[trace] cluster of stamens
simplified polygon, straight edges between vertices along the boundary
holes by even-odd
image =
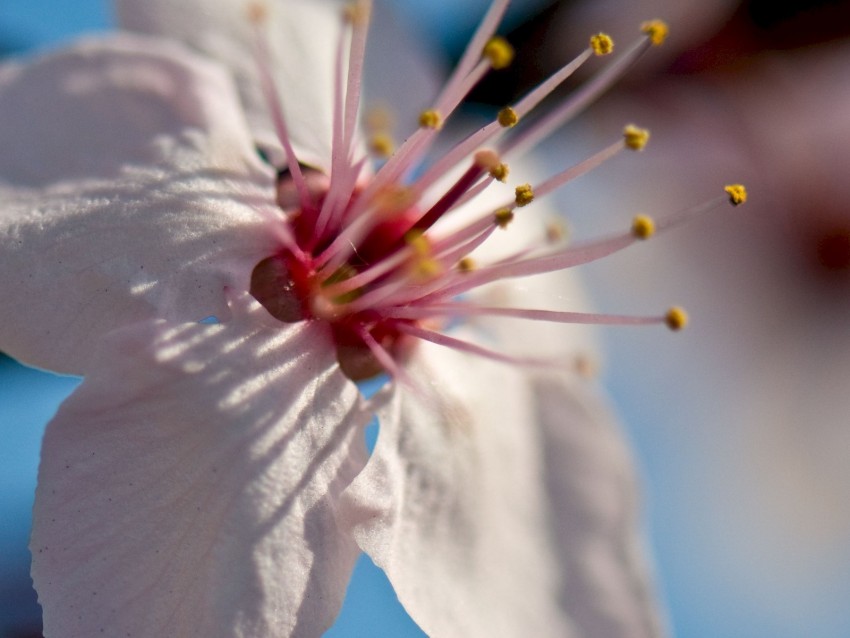
[[[287,167],[280,169],[277,202],[285,216],[280,250],[255,266],[250,290],[272,315],[285,322],[321,319],[330,325],[342,370],[355,380],[386,372],[405,381],[402,363],[407,347],[419,338],[498,360],[525,362],[453,337],[439,330],[450,318],[486,315],[560,322],[612,324],[665,324],[679,330],[688,321],[683,309],[674,308],[660,316],[643,317],[481,306],[463,297],[477,287],[497,281],[560,270],[599,259],[674,226],[718,204],[717,200],[657,221],[639,214],[628,231],[581,244],[565,245],[557,228],[542,229],[541,238],[490,264],[469,256],[499,229],[508,229],[517,211],[626,150],[641,150],[648,141],[648,131],[629,124],[617,140],[587,159],[536,184],[520,184],[497,206],[488,206],[448,230],[438,222],[457,215],[458,208],[473,209],[480,193],[509,179],[507,159],[518,156],[566,122],[612,84],[648,47],[662,43],[667,27],[659,21],[645,23],[639,41],[595,77],[529,127],[522,127],[524,117],[589,58],[611,54],[615,45],[606,34],[595,34],[584,51],[513,105],[502,109],[493,121],[470,134],[412,179],[413,169],[420,166],[446,122],[473,86],[490,70],[508,67],[515,53],[506,40],[493,35],[509,1],[494,1],[455,71],[432,106],[420,113],[418,129],[397,149],[380,117],[368,128],[371,138],[364,143],[359,139],[358,110],[370,2],[361,0],[345,11],[346,24],[337,53],[332,164],[328,175],[301,166],[292,148],[273,79],[264,61],[263,11],[251,12],[258,32],[261,73],[271,115],[287,157]],[[747,198],[742,185],[726,187],[728,197],[737,205]],[[375,173],[367,178],[365,169],[371,159],[363,148],[370,149],[379,164]],[[449,187],[439,186],[454,175]]]

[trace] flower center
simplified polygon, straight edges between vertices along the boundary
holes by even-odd
[[[261,261],[252,272],[251,294],[276,318],[288,324],[310,319],[329,322],[337,350],[337,357],[343,372],[354,380],[367,379],[384,372],[384,367],[366,342],[373,342],[397,361],[402,359],[405,351],[401,342],[406,340],[397,326],[402,323],[415,324],[416,320],[388,318],[381,315],[379,306],[358,309],[351,304],[368,293],[378,290],[385,282],[406,279],[415,280],[417,271],[425,281],[428,273],[423,256],[406,249],[418,242],[411,230],[420,216],[418,209],[400,193],[385,192],[381,205],[379,219],[344,260],[331,263],[322,256],[342,229],[332,229],[324,236],[317,235],[318,218],[329,194],[329,181],[318,171],[305,171],[309,194],[317,206],[304,209],[299,207],[297,189],[288,173],[278,179],[278,205],[288,213],[290,230],[299,250],[286,249]],[[351,209],[362,189],[356,189],[343,207],[347,211]],[[380,273],[370,270],[377,264],[385,264]]]
[[[258,34],[258,64],[271,118],[286,156],[287,167],[279,172],[276,201],[283,213],[280,251],[259,262],[252,273],[251,293],[274,317],[285,322],[320,320],[329,324],[342,371],[356,381],[385,372],[408,383],[403,364],[413,342],[424,340],[493,359],[515,363],[553,364],[505,355],[440,332],[449,319],[483,315],[569,323],[642,324],[661,323],[678,330],[686,324],[685,312],[677,308],[659,316],[643,317],[481,306],[465,297],[477,287],[502,280],[555,271],[596,260],[672,227],[697,213],[714,207],[719,199],[656,222],[646,215],[637,216],[628,231],[569,247],[541,224],[540,233],[501,258],[480,264],[470,256],[498,230],[507,228],[517,211],[626,150],[642,151],[649,133],[630,124],[616,141],[583,161],[536,184],[521,184],[504,191],[510,170],[502,158],[515,157],[549,135],[602,93],[647,49],[663,42],[667,27],[658,21],[643,24],[641,38],[597,76],[527,128],[523,118],[587,60],[612,53],[614,44],[606,34],[595,34],[581,53],[515,104],[503,108],[490,123],[472,132],[437,159],[425,160],[432,145],[463,98],[488,71],[506,67],[515,55],[511,46],[494,32],[509,2],[494,0],[452,76],[431,107],[419,114],[418,128],[396,151],[386,126],[372,125],[369,139],[362,139],[357,123],[370,2],[360,0],[344,13],[346,23],[337,48],[331,162],[324,172],[302,167],[293,148],[268,55],[264,12],[251,13]],[[725,188],[728,197],[736,206],[747,198],[743,187],[737,185]],[[363,148],[379,158],[374,174],[367,172],[368,156]],[[496,193],[497,206],[481,203],[483,192]],[[441,222],[449,216],[456,220],[451,231]]]

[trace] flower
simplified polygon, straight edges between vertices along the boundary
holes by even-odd
[[[626,448],[598,396],[570,365],[555,366],[542,356],[574,357],[583,333],[564,323],[684,323],[681,310],[646,318],[517,309],[508,279],[536,275],[539,295],[548,300],[572,290],[564,268],[604,256],[687,219],[694,210],[655,223],[642,216],[629,231],[574,247],[551,244],[540,221],[520,211],[508,245],[471,268],[466,256],[513,220],[516,210],[628,148],[641,149],[648,135],[636,127],[589,159],[532,187],[521,182],[505,201],[497,188],[508,172],[498,151],[488,149],[574,68],[612,44],[601,34],[562,71],[409,181],[404,181],[476,78],[512,56],[507,43],[490,38],[507,3],[496,1],[435,106],[422,112],[420,128],[373,174],[367,171],[356,123],[369,5],[358,2],[341,23],[337,4],[320,2],[244,6],[240,3],[122,3],[125,25],[182,38],[224,64],[157,37],[126,34],[84,42],[34,61],[0,68],[0,112],[4,116],[0,245],[9,266],[0,287],[7,300],[0,324],[0,346],[24,362],[86,377],[49,425],[43,446],[32,538],[33,576],[44,609],[46,635],[313,636],[328,628],[339,609],[354,559],[362,549],[386,571],[408,613],[432,636],[518,635],[651,636],[661,632],[638,537],[636,487]],[[646,47],[658,29],[651,27],[612,69],[538,125],[496,147],[506,157],[585,104]],[[382,371],[397,381],[367,401],[352,382]],[[373,455],[368,456],[361,431],[377,413],[382,429]],[[499,315],[555,322],[531,332],[494,321]],[[471,218],[456,210],[473,195],[485,208]],[[449,335],[445,318],[465,319]]]

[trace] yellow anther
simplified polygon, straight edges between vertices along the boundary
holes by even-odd
[[[268,14],[268,7],[265,3],[257,1],[248,3],[247,12],[248,20],[253,24],[258,25],[266,21]]]
[[[531,185],[526,183],[515,188],[515,201],[517,206],[520,207],[526,206],[532,202],[534,198],[533,190]]]
[[[501,157],[494,151],[489,149],[485,149],[475,153],[474,160],[477,166],[488,171],[491,176],[498,181],[505,182],[509,173],[509,168],[507,164],[501,162]]]
[[[429,239],[425,236],[421,230],[412,230],[405,234],[404,239],[407,244],[418,257],[428,257],[431,253],[431,245]]]
[[[686,327],[688,323],[688,314],[682,307],[671,307],[665,315],[665,322],[668,327],[669,328],[674,331],[678,331]]]
[[[510,65],[514,58],[515,51],[511,44],[501,36],[495,36],[488,41],[483,50],[482,56],[488,59],[493,69],[497,70],[505,68]]]
[[[512,107],[504,107],[498,114],[497,119],[500,125],[505,128],[510,128],[516,125],[519,121],[519,117],[516,112]]]
[[[573,362],[576,373],[586,379],[592,379],[597,377],[599,373],[599,362],[589,354],[585,353],[578,353],[575,357]]]
[[[354,1],[347,4],[343,9],[343,19],[350,24],[362,24],[369,20],[369,9],[367,3]]]
[[[413,276],[421,280],[427,280],[441,273],[442,268],[438,261],[432,257],[432,250],[431,243],[427,237],[419,230],[409,231],[405,236],[405,241],[415,254],[409,264],[410,271]]]
[[[386,106],[382,104],[371,105],[366,111],[363,122],[366,129],[371,132],[385,132],[394,129],[395,120],[393,112]]]
[[[476,269],[476,264],[474,260],[469,257],[465,257],[460,260],[457,265],[458,270],[465,273],[470,272]]]
[[[509,174],[510,170],[509,166],[505,163],[501,163],[491,168],[489,172],[490,176],[499,181],[505,183]]]
[[[491,176],[498,181],[505,182],[509,173],[509,168],[507,164],[501,162],[501,159],[497,152],[490,149],[485,149],[475,153],[474,160],[477,166],[488,171]]]
[[[506,229],[507,227],[514,218],[514,212],[507,208],[498,210],[495,214],[495,221],[498,226],[503,229]]]
[[[413,275],[421,280],[428,280],[434,278],[442,273],[442,268],[438,261],[431,258],[420,258],[416,260],[413,269]]]
[[[614,46],[612,38],[608,35],[604,33],[598,33],[590,37],[590,45],[595,55],[600,56],[607,55],[613,52]]]
[[[656,19],[656,20],[647,21],[641,24],[641,31],[647,35],[653,45],[658,46],[664,42],[669,33],[669,27],[664,21]]]
[[[631,231],[634,237],[644,240],[654,236],[656,228],[654,220],[647,215],[639,214],[634,217],[633,219]]]
[[[625,146],[631,150],[640,151],[645,147],[648,142],[650,135],[648,130],[629,124],[623,129],[624,140]]]
[[[374,201],[377,209],[384,214],[391,214],[404,211],[412,207],[416,202],[417,197],[415,191],[408,187],[396,185],[386,187],[376,194]]]
[[[419,123],[421,127],[437,130],[441,129],[443,122],[441,114],[436,110],[430,109],[422,112],[419,118]]]
[[[565,240],[567,236],[567,230],[565,226],[562,222],[553,220],[548,223],[545,230],[546,236],[546,240],[550,243],[559,243]]]
[[[373,154],[379,157],[384,158],[391,156],[395,148],[394,142],[390,134],[385,132],[379,132],[372,135],[369,142],[369,147]]]
[[[724,187],[725,192],[729,195],[730,202],[736,206],[743,204],[747,201],[747,192],[745,186],[740,184],[732,184]]]

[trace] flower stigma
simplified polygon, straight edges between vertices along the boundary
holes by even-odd
[[[678,331],[688,323],[685,311],[676,307],[656,316],[611,315],[550,310],[491,307],[477,304],[468,292],[497,281],[557,271],[600,259],[669,229],[728,200],[737,206],[747,199],[743,185],[726,186],[725,194],[707,203],[659,219],[636,215],[631,227],[607,237],[566,245],[560,227],[542,225],[539,239],[523,240],[512,254],[490,262],[473,253],[498,230],[509,233],[517,210],[533,203],[626,150],[643,150],[650,133],[629,123],[612,145],[538,183],[514,185],[498,206],[479,203],[484,190],[504,188],[509,176],[509,164],[573,117],[622,76],[651,47],[662,43],[668,27],[659,20],[643,23],[638,40],[575,92],[551,106],[549,113],[526,124],[525,117],[590,58],[611,54],[615,43],[603,33],[592,36],[584,50],[514,104],[503,107],[490,123],[472,132],[436,159],[428,153],[465,96],[489,72],[506,68],[516,55],[512,45],[495,33],[509,1],[494,0],[450,78],[432,104],[418,115],[418,128],[399,146],[393,141],[384,117],[366,119],[367,140],[361,140],[358,125],[362,74],[371,3],[363,0],[350,4],[341,17],[345,25],[337,45],[331,167],[325,172],[300,164],[291,144],[284,113],[269,67],[265,12],[260,3],[251,6],[250,18],[256,30],[258,61],[269,113],[286,156],[286,167],[278,167],[276,202],[282,213],[281,249],[256,264],[251,277],[251,294],[278,320],[289,323],[314,320],[328,323],[342,371],[355,381],[386,373],[405,382],[404,359],[420,339],[497,360],[525,364],[555,363],[515,358],[445,334],[449,322],[473,316],[497,316],[553,322],[632,325],[659,324]],[[449,217],[454,221],[449,231],[442,222]]]

